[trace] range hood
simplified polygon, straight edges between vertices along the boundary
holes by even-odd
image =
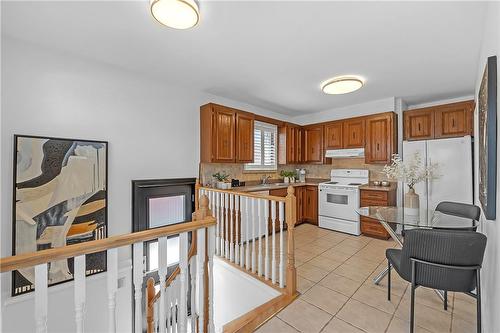
[[[336,158],[357,157],[363,157],[365,156],[365,152],[364,148],[356,148],[352,149],[344,149],[330,150],[326,150],[325,157],[330,158]]]

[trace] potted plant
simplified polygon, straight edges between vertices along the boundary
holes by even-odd
[[[217,188],[222,189],[226,189],[231,188],[231,183],[229,183],[227,182],[229,177],[229,175],[223,172],[218,172],[214,174],[211,176],[217,180]],[[229,184],[229,186],[226,185]]]
[[[295,173],[296,172],[287,170],[283,170],[280,172],[280,176],[283,177],[284,181],[284,183],[294,183],[295,181]]]
[[[422,164],[422,159],[418,150],[408,161],[404,162],[398,154],[393,154],[391,165],[384,166],[383,171],[389,179],[394,179],[405,183],[408,187],[408,191],[405,195],[404,200],[404,207],[414,211],[418,214],[419,206],[419,195],[415,191],[415,185],[427,179],[435,179],[439,177],[438,172],[438,163],[430,163],[427,165]]]

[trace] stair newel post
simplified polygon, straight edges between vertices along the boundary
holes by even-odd
[[[155,290],[154,286],[155,282],[153,278],[151,276],[147,281],[147,288],[146,286],[147,292],[146,314],[147,322],[147,332],[149,333],[153,333],[154,331],[154,320],[155,316],[154,309],[155,304],[152,302],[155,295]]]
[[[294,231],[296,220],[296,198],[294,194],[294,188],[290,185],[287,190],[286,203],[285,209],[286,209],[285,215],[287,227],[287,261],[286,284],[286,290],[289,295],[294,295],[296,292],[296,272],[294,254]]]

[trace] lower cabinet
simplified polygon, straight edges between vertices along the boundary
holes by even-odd
[[[396,206],[396,189],[395,187],[388,190],[376,190],[360,189],[360,207],[371,206]],[[375,219],[364,217],[360,217],[361,231],[363,235],[372,237],[386,239],[390,238],[389,234],[383,226]]]
[[[296,198],[296,214],[297,220],[296,225],[306,222],[313,224],[318,224],[318,186],[308,185],[306,186],[298,186],[294,187],[295,194]],[[281,189],[274,189],[269,191],[269,195],[273,196],[286,197],[287,193],[287,188]],[[279,231],[279,225],[276,227],[275,225],[275,230]],[[269,228],[270,232],[272,229],[272,221]]]

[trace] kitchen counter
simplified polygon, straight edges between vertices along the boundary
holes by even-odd
[[[376,186],[371,184],[361,185],[360,188],[361,190],[380,191],[385,191],[389,192],[394,190],[397,189],[397,184],[396,182],[392,182],[391,181],[390,186]]]
[[[275,189],[287,188],[289,186],[295,187],[304,186],[317,186],[320,182],[330,181],[327,179],[322,179],[312,178],[305,181],[306,182],[285,183],[281,182],[265,184],[261,184],[249,185],[238,187],[233,187],[232,190],[243,192],[252,192],[267,191]]]

